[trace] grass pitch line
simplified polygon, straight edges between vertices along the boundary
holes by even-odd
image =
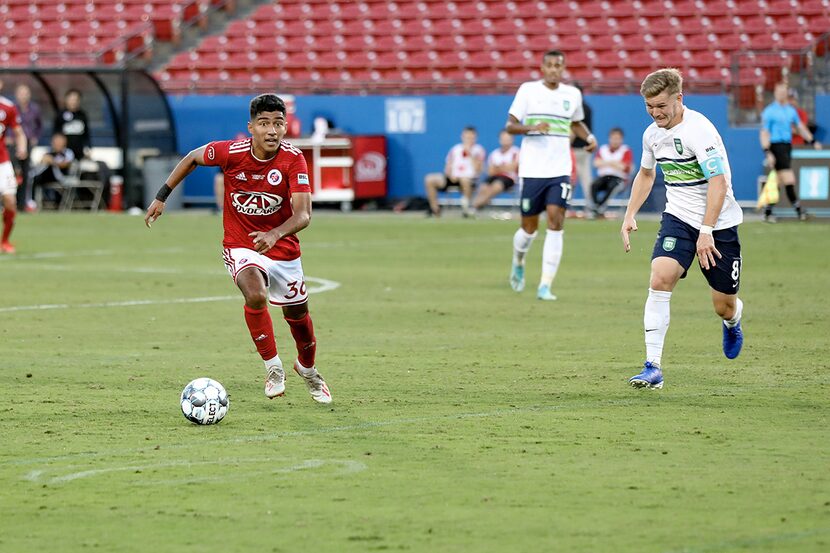
[[[718,553],[724,551],[733,551],[739,548],[743,550],[747,550],[751,551],[755,547],[765,547],[771,544],[791,542],[798,541],[803,539],[830,533],[830,528],[817,528],[800,532],[781,533],[750,538],[742,538],[731,540],[723,541],[708,545],[687,547],[680,549],[673,549],[663,553]]]
[[[44,478],[45,470],[32,470],[23,479],[37,483],[58,484],[114,472],[134,471],[142,471],[150,469],[159,469],[185,467],[190,468],[211,465],[246,464],[258,464],[256,475],[261,476],[264,472],[272,474],[286,474],[306,470],[320,469],[328,466],[334,470],[333,474],[339,475],[360,472],[367,469],[367,464],[358,461],[347,459],[308,459],[297,462],[290,459],[265,457],[266,458],[230,458],[208,461],[194,461],[186,460],[147,464],[141,464],[119,465],[95,469],[72,472],[66,474]],[[146,484],[157,485],[173,482],[178,483],[209,480],[223,480],[225,477],[198,477],[194,479],[182,479],[159,481],[150,481]],[[267,471],[263,471],[261,467],[262,462],[275,463],[295,463],[288,466]],[[64,467],[68,469],[73,467]]]
[[[42,304],[4,307],[0,308],[0,313],[78,308],[102,308],[176,304],[202,303],[235,300],[240,299],[239,293],[235,295],[164,299],[118,301],[82,304]],[[331,280],[307,276],[305,280],[319,285],[308,289],[308,294],[327,292],[335,289],[341,286],[339,282]]]
[[[17,260],[27,260],[50,259],[72,257],[99,257],[103,256],[124,254],[124,250],[100,250],[93,250],[73,252],[60,251],[56,252],[41,252],[29,254],[18,254],[10,256],[0,256],[0,262],[11,262]],[[162,249],[138,250],[132,250],[130,254],[178,254],[184,252],[185,248],[160,248]]]

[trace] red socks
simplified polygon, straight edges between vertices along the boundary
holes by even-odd
[[[14,220],[16,215],[16,211],[14,210],[5,209],[3,212],[3,221],[2,242],[8,242],[12,229],[14,225]]]
[[[267,307],[260,309],[254,309],[250,308],[246,305],[244,308],[245,319],[255,345],[259,353],[263,360],[270,360],[277,356],[277,349],[274,334],[272,321]]]
[[[303,367],[310,368],[314,366],[316,353],[316,341],[312,321],[310,316],[307,312],[301,319],[295,320],[284,318],[289,325],[291,333],[295,341],[297,349],[299,362]]]
[[[274,335],[272,320],[267,307],[258,310],[250,308],[246,305],[244,309],[245,319],[256,348],[263,360],[269,360],[277,356],[277,348]],[[311,316],[307,313],[300,319],[296,320],[285,318],[296,344],[299,362],[303,367],[310,368],[314,366],[316,353],[316,342]]]

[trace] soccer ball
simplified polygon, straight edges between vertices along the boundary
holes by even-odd
[[[203,377],[194,380],[187,384],[181,394],[180,406],[184,417],[191,422],[202,425],[208,425],[220,422],[227,413],[229,406],[229,397],[223,386],[218,382],[209,378]]]

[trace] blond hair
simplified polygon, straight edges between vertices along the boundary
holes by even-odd
[[[672,68],[664,68],[651,73],[643,81],[640,88],[641,95],[645,98],[651,98],[660,94],[665,91],[670,95],[677,94],[682,92],[682,76],[679,70]]]

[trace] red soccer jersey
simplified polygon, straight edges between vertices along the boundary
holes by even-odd
[[[252,153],[251,138],[242,140],[210,142],[205,148],[204,161],[206,165],[219,166],[224,174],[224,203],[223,218],[224,232],[223,247],[228,248],[244,248],[253,249],[253,240],[248,234],[255,231],[265,232],[279,226],[293,214],[291,203],[291,193],[311,193],[306,160],[300,150],[283,140],[275,156],[269,160],[258,160]],[[265,255],[274,260],[293,260],[300,256],[299,240],[296,235],[289,235],[279,240]]]
[[[17,110],[12,101],[5,97],[0,96],[0,163],[6,162],[10,161],[10,156],[6,144],[6,128],[17,128],[20,124],[20,118]]]

